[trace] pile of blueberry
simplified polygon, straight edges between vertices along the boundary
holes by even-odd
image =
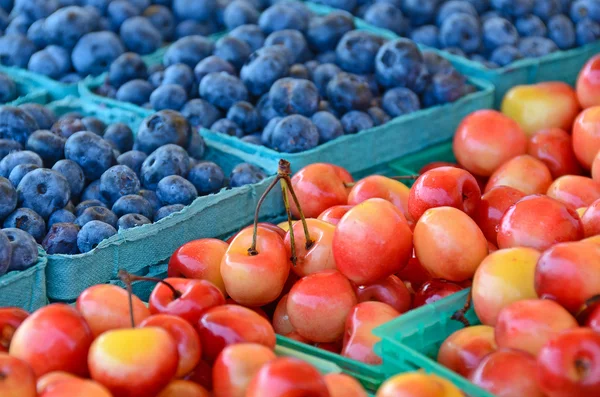
[[[246,23],[238,26],[214,43],[203,36],[189,36],[174,43],[164,55],[163,64],[147,67],[138,55],[130,53],[122,54],[111,66],[105,83],[96,89],[97,94],[156,110],[171,109],[180,111],[195,126],[238,137],[247,142],[266,146],[281,152],[295,153],[307,150],[345,134],[351,134],[386,123],[391,119],[426,107],[453,102],[476,89],[445,60],[433,52],[423,52],[409,39],[386,40],[370,32],[356,30],[352,15],[344,11],[335,11],[325,16],[314,15],[302,2],[282,1],[268,8],[259,16],[257,24]]]
[[[315,0],[321,3],[352,12],[375,26],[391,30],[401,36],[409,37],[418,43],[437,48],[477,61],[490,68],[504,66],[523,58],[537,58],[559,50],[568,50],[600,39],[600,1],[596,0],[366,0]]]
[[[0,0],[0,64],[25,68],[66,83],[73,83],[88,75],[98,75],[106,71],[111,63],[121,54],[128,51],[144,54],[152,53],[166,43],[190,35],[208,35],[222,30],[228,1],[205,0],[15,0]]]
[[[199,134],[193,132],[188,122],[180,113],[169,110],[158,112],[144,119],[135,136],[127,124],[117,123],[107,125],[97,118],[85,116],[76,112],[68,113],[58,118],[46,107],[35,104],[25,104],[18,107],[6,106],[0,107],[0,222],[13,247],[13,253],[39,242],[49,254],[76,254],[90,251],[102,241],[121,230],[152,223],[180,210],[194,201],[197,197],[215,193],[225,187],[235,187],[258,182],[266,177],[263,171],[250,164],[244,163],[237,165],[227,179],[218,164],[202,160],[206,146]],[[11,269],[23,269],[22,262],[27,256],[13,254]],[[0,275],[4,265],[2,240],[0,236]]]
[[[13,101],[18,98],[19,95],[17,86],[13,79],[3,73],[0,73],[0,104],[5,104],[9,102]]]

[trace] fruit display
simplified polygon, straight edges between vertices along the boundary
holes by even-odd
[[[293,153],[305,151],[344,135],[352,134],[384,124],[392,119],[421,109],[453,102],[476,89],[442,57],[431,51],[420,51],[412,40],[406,39],[387,39],[369,31],[357,29],[353,17],[345,11],[334,11],[324,16],[315,14],[304,3],[287,2],[268,7],[257,21],[249,21],[235,28],[214,42],[208,38],[192,36],[179,39],[165,53],[161,65],[146,66],[140,56],[126,52],[113,62],[103,83],[94,89],[97,94],[153,110],[171,109],[181,111],[194,126],[237,137],[248,143],[265,146],[280,152]]]
[[[108,70],[111,64],[122,54],[128,51],[146,56],[178,38],[194,35],[209,35],[225,28],[231,19],[236,20],[259,12],[244,4],[231,5],[210,0],[198,2],[186,0],[164,1],[135,0],[87,0],[73,1],[51,0],[12,0],[0,2],[0,61],[2,65],[23,68],[68,84],[75,83],[90,75],[99,75]]]
[[[559,51],[564,51],[600,40],[600,8],[596,0],[427,0],[423,1],[413,0],[383,2],[375,1],[355,1],[319,0],[315,2],[348,10],[374,26],[390,30],[401,36],[410,38],[420,44],[445,51],[478,62],[486,68],[504,67],[520,59],[537,58]]]
[[[227,177],[219,164],[204,159],[206,149],[202,138],[193,132],[187,121],[179,112],[162,111],[143,119],[135,135],[130,127],[123,123],[106,124],[97,117],[71,112],[58,116],[50,108],[34,104],[25,104],[17,107],[7,106],[0,108],[2,158],[0,162],[0,220],[2,224],[2,248],[0,274],[13,270],[23,270],[37,261],[37,242],[50,254],[63,254],[72,255],[93,250],[101,241],[123,230],[155,222],[183,209],[198,197],[216,193],[225,188],[233,188],[262,181],[267,175],[259,168],[249,163],[239,163]]]

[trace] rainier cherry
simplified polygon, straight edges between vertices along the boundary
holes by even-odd
[[[600,182],[597,182],[590,178],[581,176],[571,175],[567,175],[557,179],[550,185],[546,194],[550,197],[554,198],[570,206],[574,209],[590,206],[595,201],[600,198]]]
[[[464,328],[459,330],[450,335],[442,344],[438,352],[437,361],[441,364],[453,371],[465,377],[469,376],[486,356],[495,351],[497,347],[494,337],[494,328],[490,326],[481,325]]]
[[[582,107],[585,108],[600,105],[600,55],[596,55],[588,60],[579,73],[576,85],[576,90],[578,99]]]
[[[325,381],[329,392],[329,397],[367,397],[367,394],[364,390],[359,382],[354,378],[348,375],[341,373],[331,373],[324,376]]]
[[[500,222],[505,212],[514,204],[526,195],[522,192],[514,188],[507,186],[498,186],[489,190],[481,197],[481,201],[478,206],[476,214],[474,218],[480,228],[489,242],[496,245],[498,229]]]
[[[432,279],[425,282],[415,293],[413,308],[416,308],[424,305],[433,303],[443,298],[453,294],[463,289],[461,286],[455,283],[440,279]]]
[[[332,244],[335,228],[335,226],[327,222],[316,219],[306,219],[306,224],[308,228],[308,233],[312,242],[307,246],[305,234],[303,231],[304,222],[295,222],[293,226],[293,230],[295,238],[296,260],[296,265],[291,267],[292,271],[301,277],[320,271],[336,268],[332,250]],[[287,232],[284,242],[289,259],[292,257],[291,241],[291,236],[289,232]]]
[[[581,217],[582,222],[583,224],[585,237],[591,237],[596,235],[600,235],[600,198],[593,202],[584,212]]]
[[[322,212],[318,217],[318,219],[332,224],[337,225],[342,218],[353,206],[349,205],[337,205],[339,206],[334,206]]]
[[[485,188],[485,192],[489,191],[493,188],[499,186],[510,186],[528,195],[533,194],[545,194],[552,182],[552,176],[547,166],[541,161],[529,155],[522,155],[514,158],[501,165],[491,176]]]
[[[576,157],[581,164],[586,170],[590,170],[592,166],[595,157],[600,150],[600,130],[599,126],[600,118],[600,106],[595,106],[584,110],[578,116],[573,125],[572,139],[573,149]]]
[[[360,286],[355,288],[356,294],[359,302],[376,301],[387,304],[400,313],[403,313],[409,310],[411,306],[412,297],[410,292],[404,283],[396,275],[392,275],[384,280],[376,283],[365,286]]]
[[[0,352],[8,352],[14,332],[29,315],[29,313],[19,308],[11,307],[6,307],[4,308],[0,308]]]
[[[396,180],[379,175],[371,175],[360,180],[355,183],[350,192],[348,198],[348,204],[354,206],[372,198],[380,198],[390,202],[394,205],[408,218],[408,202],[410,189],[402,183]]]
[[[551,173],[553,178],[558,178],[564,175],[578,175],[582,173],[582,169],[575,156],[572,146],[572,138],[566,131],[558,128],[552,128],[539,131],[530,137],[528,148],[528,154],[542,161],[548,168]]]
[[[406,265],[411,256],[412,250],[412,234],[404,216],[400,210],[388,201],[377,198],[364,201],[352,208],[342,219],[336,227],[333,240],[333,252],[337,269],[352,282],[358,285],[364,285],[378,282],[399,271]]]
[[[411,372],[407,373],[401,374],[392,377],[384,382],[377,392],[376,397],[396,397],[401,396],[414,397],[464,397],[464,394],[452,383],[448,380],[434,374],[429,374],[422,372]]]
[[[0,352],[0,396],[5,397],[37,397],[36,388],[35,375],[33,371],[27,363],[15,357],[11,356],[6,353]]]

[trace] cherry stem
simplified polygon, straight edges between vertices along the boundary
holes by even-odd
[[[585,301],[583,305],[580,309],[575,316],[579,324],[584,324],[587,319],[590,313],[600,302],[600,295],[594,295]]]
[[[468,320],[465,315],[471,307],[472,299],[472,291],[469,291],[469,293],[467,297],[467,299],[463,308],[457,311],[452,315],[451,319],[454,320],[461,322],[465,327],[469,327],[470,326],[470,322]]]
[[[314,240],[312,240],[310,236],[308,227],[305,216],[302,209],[299,201],[295,193],[290,177],[289,168],[288,169],[288,173],[282,177],[284,180],[297,208],[299,214],[301,219],[304,231],[306,243],[304,247],[308,250],[314,244]]]
[[[281,178],[278,174],[276,177],[266,189],[264,193],[261,196],[257,204],[255,211],[253,226],[253,234],[252,245],[248,250],[248,254],[252,256],[257,255],[258,251],[256,250],[257,240],[258,223],[259,213],[261,207],[267,195],[273,188],[278,182]]]
[[[7,377],[7,376],[4,372],[0,372],[0,381],[2,381],[6,379]]]
[[[574,363],[575,369],[579,377],[579,379],[584,379],[587,375],[589,371],[590,367],[589,363],[586,359],[582,358],[577,358]]]
[[[285,181],[282,177],[281,182],[281,186],[284,204],[288,221],[290,237],[291,255],[290,259],[293,265],[296,266],[297,259],[296,252],[295,238],[294,234],[292,218],[291,211],[289,203],[289,199],[287,195],[287,190]]]

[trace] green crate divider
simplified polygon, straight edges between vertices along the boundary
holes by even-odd
[[[395,170],[398,175],[405,175],[418,174],[421,168],[430,163],[440,161],[455,163],[457,162],[453,153],[452,142],[448,142],[433,146],[424,150],[406,155],[396,160],[389,162],[387,166],[394,170]],[[415,181],[405,181],[410,187]]]
[[[44,90],[48,96],[47,101],[62,99],[68,96],[77,96],[78,94],[77,84],[66,84],[52,79],[44,75],[32,72],[28,70],[15,67],[9,67],[0,65],[0,72],[6,73],[14,78],[18,78],[28,83],[28,85],[35,88]]]
[[[163,262],[182,244],[197,238],[225,236],[234,232],[242,225],[248,224],[253,220],[254,210],[259,199],[275,176],[271,176],[257,184],[231,189],[224,189],[215,194],[198,198],[183,210],[155,223],[121,231],[116,235],[104,241],[94,250],[85,254],[71,255],[52,255],[48,256],[47,279],[48,297],[54,301],[73,301],[87,287],[117,279],[117,271],[122,268],[132,273],[138,273],[152,265]],[[85,114],[95,116],[108,123],[117,121],[126,122],[135,132],[141,121],[140,117],[123,110],[102,108],[92,103],[74,98],[52,103],[48,106],[60,115],[70,111],[79,111]],[[225,172],[229,173],[234,166],[244,161],[231,148],[219,148],[207,142],[206,160],[214,161],[222,166]],[[267,197],[262,207],[261,215],[265,217],[274,216],[283,213],[283,205],[280,195],[272,194]]]
[[[44,251],[38,245],[38,259],[36,264],[31,268],[21,271],[12,271],[0,277],[0,307],[18,307],[31,312],[47,304],[46,287],[46,277],[45,273],[47,264],[47,257]]]
[[[426,305],[403,314],[399,317],[375,329],[374,334],[382,338],[381,342],[376,346],[376,351],[382,356],[385,363],[391,367],[391,372],[421,369],[437,374],[450,380],[462,390],[472,397],[494,397],[491,394],[471,383],[465,378],[435,362],[440,347],[444,340],[457,330],[464,328],[463,324],[450,318],[456,311],[463,308],[471,289],[465,289],[432,304]],[[470,309],[465,316],[473,326],[480,324],[472,305]]]
[[[15,100],[6,103],[6,105],[17,106],[24,103],[29,103],[46,104],[49,100],[49,95],[47,91],[34,83],[19,73],[20,69],[4,67],[0,66],[0,72],[11,78],[16,83],[18,96]]]
[[[495,88],[495,108],[499,108],[506,92],[516,85],[531,84],[546,81],[561,81],[574,86],[580,70],[589,59],[600,52],[600,40],[581,47],[565,51],[560,51],[538,58],[520,60],[498,69],[489,69],[478,63],[456,55],[444,53],[458,71],[466,75],[482,79],[493,84]]]

